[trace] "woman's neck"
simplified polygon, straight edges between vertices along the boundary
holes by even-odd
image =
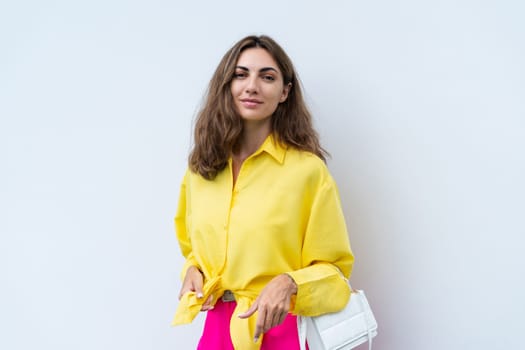
[[[238,149],[234,153],[235,157],[242,162],[259,148],[271,132],[270,125],[267,121],[266,123],[262,124],[256,123],[245,123],[239,144]]]

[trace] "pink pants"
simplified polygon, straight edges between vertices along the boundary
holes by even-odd
[[[234,301],[230,302],[224,302],[219,299],[212,310],[207,311],[203,333],[198,345],[197,350],[234,350],[230,335],[229,326],[231,317],[234,311],[236,304]],[[284,322],[280,325],[273,328],[264,334],[262,343],[261,350],[278,350],[282,349],[291,350],[299,350],[300,348],[298,336],[296,315],[288,314]]]

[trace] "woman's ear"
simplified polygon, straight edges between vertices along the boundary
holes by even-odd
[[[292,86],[292,84],[290,81],[288,84],[284,85],[282,95],[280,99],[280,103],[285,102],[289,94],[289,92]]]

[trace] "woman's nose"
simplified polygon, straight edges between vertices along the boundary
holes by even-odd
[[[245,89],[247,93],[252,93],[250,94],[256,93],[258,92],[258,88],[257,81],[256,77],[251,77],[247,79]]]

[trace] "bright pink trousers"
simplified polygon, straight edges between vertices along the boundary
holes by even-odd
[[[234,301],[230,302],[224,302],[219,299],[212,310],[207,311],[203,333],[198,345],[197,350],[234,350],[230,335],[229,326],[231,317],[234,311],[236,304]],[[297,317],[291,314],[289,314],[282,324],[273,328],[264,334],[262,343],[261,350],[300,350],[297,327]]]

